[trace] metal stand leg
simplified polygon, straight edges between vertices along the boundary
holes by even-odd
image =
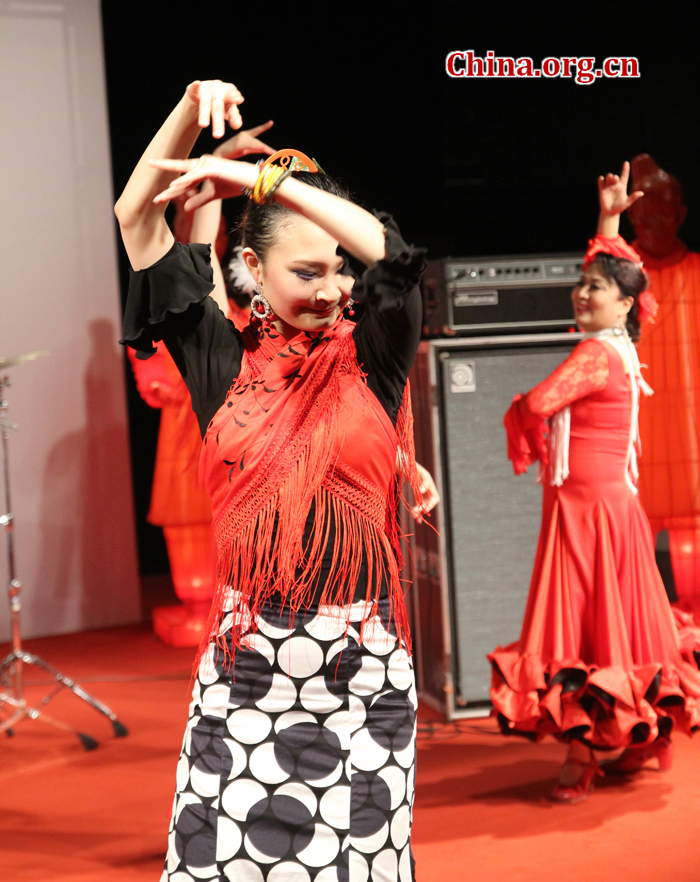
[[[40,657],[19,649],[8,654],[0,665],[0,716],[6,707],[11,709],[10,716],[0,722],[0,733],[10,730],[23,719],[38,719],[75,734],[87,750],[94,749],[99,744],[95,739],[67,724],[48,715],[43,709],[62,689],[67,689],[110,720],[115,737],[124,737],[129,734],[127,727],[119,721],[115,713],[107,706],[70,678]],[[24,681],[22,669],[24,665],[33,665],[40,668],[54,678],[57,684],[51,691],[44,696],[38,706],[29,706],[24,696]],[[18,692],[16,686],[18,678],[22,682],[22,689]]]
[[[75,682],[39,656],[23,651],[20,624],[21,603],[20,598],[21,584],[16,577],[13,537],[13,516],[11,512],[7,444],[9,430],[18,427],[4,419],[8,404],[3,398],[0,402],[0,436],[2,443],[6,514],[0,516],[0,526],[6,527],[9,574],[8,592],[11,612],[12,650],[0,663],[0,733],[14,734],[14,727],[24,720],[38,720],[77,735],[85,750],[93,750],[99,745],[97,740],[67,724],[50,716],[43,710],[56,695],[64,689],[68,690],[95,710],[109,719],[116,737],[125,737],[129,731],[117,718],[114,712]],[[33,665],[43,670],[55,680],[56,684],[40,702],[38,706],[30,706],[25,698],[24,665]],[[0,377],[0,396],[9,382],[8,377]]]

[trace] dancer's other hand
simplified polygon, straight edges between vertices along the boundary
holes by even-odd
[[[430,512],[440,501],[440,497],[436,486],[432,476],[422,465],[416,462],[416,467],[420,481],[421,500],[417,500],[417,505],[411,509],[411,513],[418,523],[422,522],[422,516]]]
[[[227,121],[233,129],[239,129],[242,125],[242,119],[238,106],[245,100],[235,84],[218,80],[208,80],[202,81],[196,80],[187,86],[185,95],[198,110],[198,125],[202,128],[207,128],[211,122],[213,138],[221,138],[225,133],[225,125]]]
[[[620,176],[609,173],[605,176],[599,176],[598,181],[600,211],[597,231],[599,235],[611,238],[618,236],[620,214],[628,208],[644,195],[643,191],[635,191],[628,195],[627,188],[630,171],[630,162],[624,161]]]
[[[628,195],[627,188],[630,171],[630,162],[624,161],[620,176],[610,173],[598,177],[598,184],[600,207],[601,214],[607,216],[618,215],[625,211],[635,202],[644,195],[643,191],[635,191]]]
[[[186,210],[192,211],[215,199],[231,198],[242,195],[244,190],[254,188],[258,175],[258,167],[251,163],[225,159],[211,154],[207,154],[197,159],[178,160],[174,159],[153,159],[149,161],[150,165],[161,170],[181,173],[170,185],[153,199],[154,204],[165,203],[184,194],[204,181],[208,181],[209,185],[203,188],[196,194],[188,198],[184,206]]]
[[[265,123],[247,130],[241,131],[216,147],[213,152],[215,156],[233,160],[249,154],[262,154],[271,155],[276,151],[257,137],[267,131],[273,126],[274,122],[270,120]]]
[[[247,155],[258,154],[272,155],[276,150],[256,137],[269,129],[273,126],[274,122],[270,120],[252,129],[242,131],[221,144],[213,151],[213,155],[220,158],[234,160]],[[201,186],[201,192],[205,192],[207,196],[207,202],[217,199],[213,183],[209,180],[205,180]],[[183,208],[189,199],[200,192],[195,188],[191,188],[177,198],[183,201]],[[198,200],[199,207],[207,203],[203,200]]]

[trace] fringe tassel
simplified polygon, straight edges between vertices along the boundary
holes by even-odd
[[[570,408],[566,406],[556,413],[550,419],[550,430],[548,442],[549,450],[549,458],[551,473],[551,485],[560,487],[569,475],[570,412]],[[541,467],[540,474],[538,474],[538,481],[543,480],[545,470]]]
[[[330,570],[325,576],[325,584],[318,602],[319,606],[350,606],[354,601],[355,589],[364,564],[367,571],[367,589],[364,600],[367,607],[361,630],[362,638],[366,621],[377,615],[380,586],[387,583],[392,619],[400,639],[410,652],[410,634],[400,578],[401,563],[397,529],[388,537],[385,529],[323,485],[314,494],[315,515],[312,531],[305,548],[280,541],[279,518],[280,498],[272,498],[252,521],[247,523],[235,537],[219,547],[218,570],[218,586],[205,632],[206,636],[200,647],[195,664],[196,669],[210,642],[214,641],[225,664],[232,664],[228,643],[220,632],[220,625],[233,593],[237,593],[250,625],[243,635],[234,615],[232,647],[240,647],[242,637],[254,631],[257,618],[263,606],[274,597],[289,607],[290,616],[311,604],[321,573],[324,552],[331,538],[331,527],[335,526]],[[386,521],[395,524],[397,519],[387,513]]]
[[[398,443],[397,457],[399,462],[401,474],[405,477],[410,486],[417,506],[422,498],[420,487],[420,480],[416,466],[415,448],[413,427],[414,421],[413,416],[409,381],[407,381],[404,392],[402,403],[398,413],[396,428]],[[410,508],[402,494],[401,498],[406,507]]]

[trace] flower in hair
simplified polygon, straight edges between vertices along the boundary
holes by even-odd
[[[643,264],[639,256],[634,250],[621,236],[607,237],[597,234],[594,238],[589,240],[588,247],[584,258],[583,269],[585,272],[593,262],[599,253],[605,253],[615,257],[630,260],[642,269]]]
[[[650,290],[647,289],[640,294],[638,298],[638,319],[640,323],[653,323],[659,307],[658,303]]]

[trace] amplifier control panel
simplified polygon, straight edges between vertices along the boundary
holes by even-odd
[[[424,318],[424,335],[429,337],[468,336],[487,333],[521,333],[535,331],[560,331],[575,327],[570,295],[582,272],[582,257],[577,254],[494,258],[448,258],[430,262],[423,282]]]
[[[582,271],[582,257],[578,257],[508,258],[487,259],[471,261],[454,259],[445,260],[445,280],[448,284],[453,283],[469,286],[477,286],[496,282],[500,285],[519,285],[537,282],[559,283],[565,281],[574,285]]]

